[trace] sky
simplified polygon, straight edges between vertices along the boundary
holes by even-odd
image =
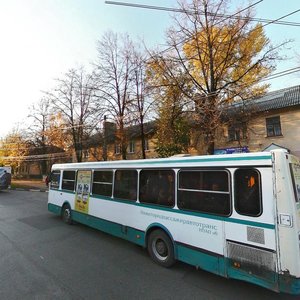
[[[171,23],[170,13],[166,12],[105,4],[105,0],[0,0],[0,83],[1,87],[0,110],[0,138],[6,136],[15,128],[22,128],[27,124],[31,106],[43,97],[43,91],[50,91],[54,86],[54,79],[62,77],[69,69],[81,66],[90,67],[92,62],[97,58],[96,44],[106,30],[112,30],[116,32],[126,32],[134,39],[143,39],[147,46],[152,47],[159,45],[163,50],[165,31]],[[266,34],[273,44],[277,44],[289,39],[295,40],[280,53],[287,59],[278,62],[276,73],[300,65],[300,27],[270,25],[265,27]],[[256,6],[256,17],[270,19],[275,19],[300,8],[299,0],[281,1],[265,0]],[[271,91],[300,84],[300,72],[271,81]],[[117,0],[125,2],[172,7],[176,6],[176,0]],[[236,7],[245,7],[249,5],[248,1],[234,0],[232,10]],[[299,12],[283,20],[288,21],[300,22],[300,12]]]

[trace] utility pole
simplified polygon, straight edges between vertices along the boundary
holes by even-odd
[[[103,155],[103,160],[106,161],[107,161],[107,126],[106,122],[107,118],[105,114],[104,116],[103,127],[103,153],[102,157]]]

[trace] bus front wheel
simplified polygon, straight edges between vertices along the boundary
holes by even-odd
[[[169,267],[173,266],[175,262],[174,249],[173,244],[171,240],[167,234],[164,231],[160,230],[156,230],[152,232],[151,231],[148,241],[147,249],[150,256],[155,262],[164,267]]]
[[[62,209],[62,218],[63,222],[70,225],[72,224],[72,220],[71,209],[69,205],[67,204],[65,204]]]

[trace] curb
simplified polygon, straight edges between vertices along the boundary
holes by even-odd
[[[48,190],[39,189],[29,188],[12,188],[8,190],[23,191],[38,192],[44,192],[48,193]]]

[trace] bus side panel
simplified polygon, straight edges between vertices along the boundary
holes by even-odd
[[[198,267],[206,271],[208,271],[218,275],[225,276],[225,270],[224,257],[220,255],[214,253],[210,253],[202,249],[202,250],[178,243],[175,243],[176,250],[177,254],[177,259],[188,264]]]
[[[223,233],[223,218],[206,215],[208,217],[198,214],[180,211],[176,209],[171,209],[160,207],[160,209],[155,209],[150,206],[141,204],[91,197],[89,204],[93,217],[100,219],[99,223],[102,230],[127,239],[139,244],[146,245],[145,237],[148,229],[153,229],[153,227],[164,229],[174,242],[177,259],[199,267],[217,274],[224,274],[223,262],[220,265],[219,258],[224,256]],[[81,222],[94,227],[91,223],[93,219],[89,219]],[[131,238],[125,237],[131,234],[131,231],[133,235]],[[138,235],[142,236],[138,239],[135,237]],[[113,222],[118,219],[118,224]]]
[[[57,189],[49,189],[48,202],[48,210],[57,214],[60,214],[62,206],[67,202],[70,206],[73,211],[75,209],[74,204],[75,206],[75,194],[74,192],[55,190]]]
[[[78,222],[91,227],[112,235],[121,238],[125,239],[141,246],[145,246],[145,234],[143,231],[127,226],[110,221],[81,213],[73,210],[73,219]]]

